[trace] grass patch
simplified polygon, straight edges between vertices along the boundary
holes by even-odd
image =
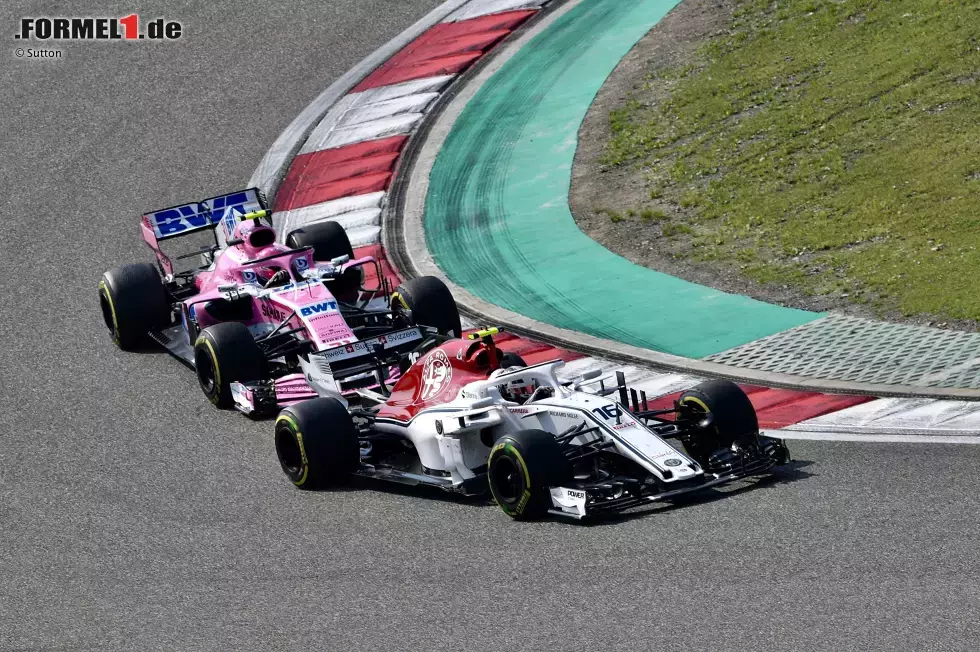
[[[701,202],[701,196],[699,192],[691,190],[684,193],[681,197],[679,203],[681,207],[689,208],[698,206]]]
[[[673,222],[669,222],[662,226],[662,232],[665,237],[671,237],[683,234],[686,235],[691,235],[695,232],[692,227],[686,224]]]
[[[657,222],[666,220],[668,217],[664,211],[657,209],[645,208],[641,210],[640,215],[641,220],[648,222]]]
[[[611,222],[616,223],[623,222],[626,218],[622,214],[617,211],[610,209],[605,208],[601,208],[596,211],[597,214],[604,215],[608,216]]]
[[[730,32],[706,42],[694,65],[658,73],[651,83],[664,85],[670,99],[658,102],[629,101],[610,115],[613,136],[602,157],[603,165],[650,165],[664,183],[651,190],[651,197],[678,206],[685,224],[663,223],[664,234],[691,233],[692,256],[731,264],[758,281],[793,285],[805,293],[829,293],[886,310],[980,320],[980,93],[980,5],[973,0],[847,0],[839,2],[744,0],[735,12]]]

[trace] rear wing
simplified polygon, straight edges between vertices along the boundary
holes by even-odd
[[[214,197],[197,202],[188,203],[144,214],[141,220],[141,229],[144,240],[154,251],[161,266],[167,274],[173,274],[173,265],[169,258],[160,250],[159,242],[170,239],[209,229],[214,231],[215,246],[220,247],[222,242],[229,240],[237,224],[247,216],[252,217],[258,212],[267,215],[265,197],[256,187],[243,190]],[[217,231],[219,225],[222,231],[220,241]]]
[[[367,373],[373,373],[382,395],[386,396],[391,393],[386,383],[389,379],[389,365],[406,365],[403,371],[430,349],[453,338],[449,336],[440,334],[433,328],[425,326],[413,326],[349,344],[309,354],[309,360],[322,374],[331,376],[335,382],[342,383],[345,379]]]
[[[359,341],[310,354],[329,364],[332,373],[336,376],[350,375],[372,370],[377,363],[390,363],[396,361],[398,356],[417,347],[426,337],[427,327],[412,327]]]

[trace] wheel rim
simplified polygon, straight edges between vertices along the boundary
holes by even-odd
[[[490,469],[490,483],[496,498],[502,502],[509,504],[515,503],[523,493],[524,489],[521,470],[509,456],[501,456],[495,459]]]
[[[700,429],[695,430],[699,434],[692,438],[683,440],[685,448],[690,455],[703,466],[707,468],[711,454],[722,448],[726,447],[720,440],[720,434],[717,423],[706,430]],[[695,426],[707,417],[710,413],[700,401],[694,400],[690,400],[680,403],[688,412],[690,423]]]
[[[688,412],[688,418],[691,423],[696,425],[708,417],[710,413],[700,401],[693,401],[690,400],[681,402],[681,406]],[[705,432],[716,434],[718,433],[717,424]]]
[[[214,394],[216,389],[215,370],[214,363],[210,355],[203,351],[198,351],[195,357],[195,366],[200,384],[204,392],[209,396]]]
[[[286,426],[281,426],[276,429],[275,438],[275,442],[278,458],[285,473],[292,478],[296,478],[300,475],[302,468],[302,454],[298,443],[290,428]]]
[[[708,413],[700,403],[689,400],[681,401],[682,406],[691,413],[699,420],[704,418]]]

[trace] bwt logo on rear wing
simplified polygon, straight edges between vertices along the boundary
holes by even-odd
[[[236,225],[245,214],[266,209],[264,199],[256,187],[211,198],[198,202],[189,203],[145,214],[143,218],[144,222],[152,231],[158,241],[191,233],[221,225],[226,239],[230,238]]]

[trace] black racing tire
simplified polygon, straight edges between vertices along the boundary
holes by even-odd
[[[552,434],[542,430],[530,429],[501,436],[493,445],[488,460],[488,483],[493,499],[507,515],[517,520],[532,520],[544,517],[551,505],[550,487],[566,486],[573,478],[573,471],[570,463]]]
[[[353,258],[353,249],[345,231],[339,223],[332,221],[327,221],[305,226],[290,232],[285,241],[286,245],[295,249],[311,246],[314,248],[314,259],[318,261],[329,261],[340,256],[347,255]]]
[[[353,249],[349,239],[343,227],[338,222],[328,221],[320,223],[308,225],[290,232],[285,241],[286,245],[295,249],[310,246],[314,248],[313,255],[315,261],[326,262],[344,255],[354,258]],[[345,297],[358,291],[361,286],[362,278],[362,268],[351,268],[335,280],[325,282],[326,287],[337,297]]]
[[[460,317],[457,305],[449,289],[440,279],[430,276],[423,276],[405,281],[396,290],[397,297],[394,301],[411,311],[413,324],[433,327],[440,333],[460,337],[462,333]]]
[[[246,326],[239,322],[226,322],[210,326],[202,330],[195,341],[194,354],[195,368],[201,389],[210,401],[219,408],[231,408],[234,403],[231,392],[231,383],[236,382],[258,381],[264,379],[267,373],[267,365],[265,356]]]
[[[500,368],[504,369],[512,367],[527,367],[527,364],[522,357],[515,353],[509,352],[501,352],[500,361]]]
[[[681,410],[681,417],[695,423],[699,422],[710,416],[711,423],[706,429],[700,429],[685,439],[685,448],[705,468],[710,455],[717,450],[730,447],[736,442],[743,446],[758,444],[759,430],[757,415],[749,398],[737,384],[727,380],[716,379],[704,382],[684,392],[678,400]]]
[[[360,449],[356,430],[351,416],[342,403],[333,398],[318,398],[299,403],[281,411],[276,421],[275,434],[276,451],[283,471],[294,485],[302,489],[315,489],[343,484],[357,468],[360,458]]]
[[[115,344],[124,350],[138,349],[150,343],[149,331],[164,328],[171,323],[171,311],[167,292],[160,275],[153,265],[144,263],[127,265],[111,269],[104,273],[99,283],[100,305],[105,325],[109,328]]]

